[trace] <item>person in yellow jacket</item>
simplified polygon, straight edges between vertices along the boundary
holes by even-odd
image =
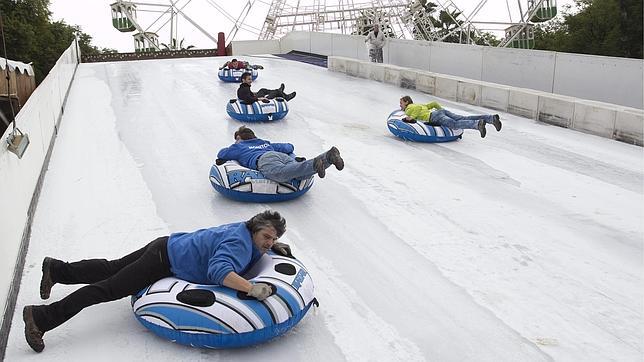
[[[492,115],[477,115],[465,116],[453,113],[443,108],[435,101],[425,104],[414,104],[410,96],[405,96],[400,99],[400,108],[405,112],[406,117],[402,120],[409,123],[413,123],[419,121],[432,126],[444,126],[453,129],[478,129],[482,138],[486,136],[486,124],[493,124],[497,131],[501,130],[502,124],[498,114]]]

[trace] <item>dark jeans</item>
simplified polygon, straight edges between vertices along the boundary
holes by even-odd
[[[271,90],[264,88],[262,88],[256,93],[256,97],[261,98],[259,97],[264,97],[270,99],[272,99],[277,97],[286,98],[286,94],[282,91],[278,89]]]
[[[48,305],[34,307],[34,317],[36,324],[43,333],[55,328],[71,318],[86,307],[105,302],[117,300],[136,293],[151,284],[161,279],[172,275],[167,250],[168,237],[164,236],[156,239],[144,247],[118,260],[94,259],[70,263],[55,261],[51,266],[51,275],[54,282],[64,284],[90,284],[81,288],[59,301]]]

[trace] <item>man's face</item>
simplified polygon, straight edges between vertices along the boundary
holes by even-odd
[[[231,61],[229,65],[230,67],[235,68],[238,66],[238,61]]]
[[[247,84],[249,84],[249,86],[252,82],[252,76],[246,76],[246,77],[242,79],[242,83]]]
[[[260,251],[262,254],[270,250],[273,245],[278,238],[276,231],[272,226],[263,228],[253,234],[252,238],[255,245]]]

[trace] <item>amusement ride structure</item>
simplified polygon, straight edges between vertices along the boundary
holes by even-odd
[[[498,45],[502,47],[534,48],[533,25],[553,19],[557,14],[557,0],[516,0],[516,6],[510,6],[511,0],[504,0],[507,11],[507,20],[493,21],[482,19],[481,10],[490,5],[487,0],[481,0],[472,8],[464,10],[452,0],[397,0],[385,1],[381,0],[361,1],[346,0],[328,1],[313,0],[309,1],[295,0],[247,0],[237,15],[233,15],[215,0],[206,0],[205,5],[225,18],[230,25],[226,38],[228,42],[234,40],[240,29],[244,30],[263,40],[280,38],[288,32],[298,30],[363,35],[370,30],[374,23],[379,23],[390,37],[431,41],[445,41],[469,44],[482,42],[491,45],[483,33],[491,31],[504,31],[505,36]],[[122,32],[135,32],[134,37],[135,52],[157,51],[162,49],[177,50],[183,46],[178,40],[179,19],[183,19],[192,27],[216,43],[218,39],[186,13],[188,8],[197,4],[191,0],[169,0],[165,3],[140,2],[119,0],[110,5],[113,27]],[[250,24],[249,16],[256,8],[267,12],[261,27]],[[156,19],[144,24],[139,15],[144,12],[157,14]],[[159,32],[169,30],[170,39],[167,45],[159,42]]]

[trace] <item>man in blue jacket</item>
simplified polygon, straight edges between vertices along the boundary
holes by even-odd
[[[44,349],[43,335],[71,318],[85,308],[92,305],[115,300],[134,294],[151,284],[163,278],[173,276],[195,283],[222,285],[242,292],[261,301],[271,295],[272,287],[265,283],[252,283],[241,277],[268,249],[285,256],[292,256],[288,245],[276,241],[286,231],[286,221],[278,212],[265,211],[244,222],[239,222],[200,230],[190,233],[176,233],[158,238],[139,250],[117,260],[93,259],[69,263],[47,257],[43,261],[40,289],[41,299],[48,299],[54,284],[88,284],[59,301],[48,305],[29,305],[24,307],[25,336],[28,343],[37,353]]]
[[[250,128],[242,126],[235,132],[234,136],[236,143],[219,151],[216,162],[219,165],[229,160],[234,160],[244,167],[258,170],[267,178],[277,182],[284,182],[294,179],[304,179],[316,174],[321,178],[325,178],[326,168],[333,164],[338,171],[344,169],[344,162],[338,149],[334,146],[328,151],[319,155],[312,160],[306,160],[302,158],[295,158],[290,155],[294,152],[294,146],[289,143],[275,143],[257,138]]]

